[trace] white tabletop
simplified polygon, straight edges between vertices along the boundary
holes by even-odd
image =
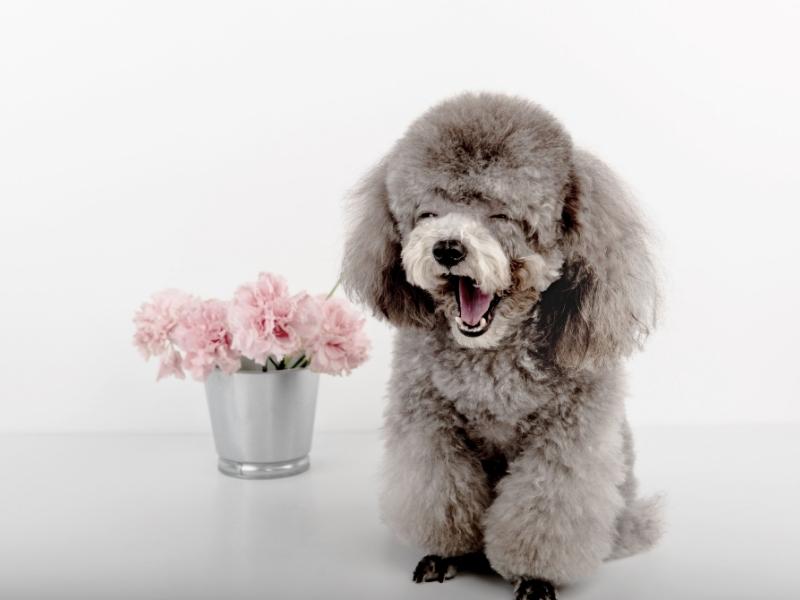
[[[412,584],[410,575],[421,553],[396,542],[378,520],[376,486],[380,444],[375,433],[316,433],[311,470],[294,478],[266,481],[240,481],[217,473],[211,437],[203,435],[0,435],[0,599],[35,598],[140,598],[289,599],[293,598],[470,599],[511,599],[511,586],[498,578],[461,574],[447,583]],[[719,428],[641,428],[636,431],[640,458],[639,471],[645,489],[668,492],[668,534],[658,548],[648,554],[604,565],[596,576],[560,592],[561,599],[787,599],[800,597],[800,428],[763,426]]]

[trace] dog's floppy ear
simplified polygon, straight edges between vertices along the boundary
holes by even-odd
[[[342,283],[348,294],[368,305],[376,316],[384,318],[396,326],[414,326],[431,327],[433,320],[433,300],[427,292],[408,283],[401,261],[401,245],[396,223],[389,209],[386,179],[388,160],[384,159],[365,176],[352,195],[349,209],[351,221],[345,247],[342,271]]]
[[[639,347],[654,326],[658,297],[655,275],[647,246],[646,231],[629,195],[604,164],[587,153],[575,151],[572,179],[566,189],[562,225],[564,232],[562,248],[565,258],[561,278],[553,283],[543,294],[539,306],[539,328],[545,354],[561,368],[597,368],[609,363]]]

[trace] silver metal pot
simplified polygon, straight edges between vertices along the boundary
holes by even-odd
[[[309,468],[309,453],[311,448],[319,375],[304,368],[265,372],[239,371],[229,376],[215,369],[206,381],[205,386],[215,443],[219,458],[218,467],[223,474],[244,479],[263,479],[289,476],[303,472]]]

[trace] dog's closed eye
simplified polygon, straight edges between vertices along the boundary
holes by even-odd
[[[490,218],[495,220],[506,221],[510,220],[510,219],[507,215],[503,214],[495,214],[490,216]]]
[[[437,216],[437,214],[432,212],[424,212],[417,216],[417,221],[424,220],[422,219],[432,218]]]

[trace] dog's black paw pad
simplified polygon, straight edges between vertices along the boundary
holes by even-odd
[[[515,600],[556,600],[556,593],[553,585],[546,581],[535,579],[522,579],[517,584],[515,590]]]
[[[453,578],[456,573],[456,568],[449,559],[435,555],[427,555],[421,559],[414,571],[413,576],[413,581],[417,583],[435,581],[441,582]]]

